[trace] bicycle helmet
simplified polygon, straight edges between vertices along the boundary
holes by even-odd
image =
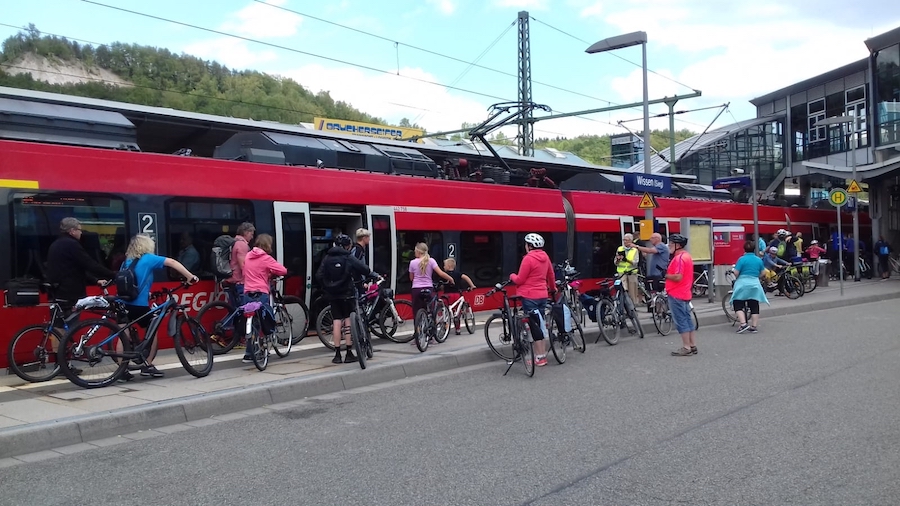
[[[524,239],[525,243],[530,245],[536,248],[543,248],[545,244],[543,237],[538,234],[534,233],[528,233]]]
[[[679,234],[673,234],[669,236],[669,242],[673,244],[677,244],[682,246],[682,248],[686,246],[688,242],[687,238]]]
[[[344,234],[339,234],[335,239],[334,244],[337,246],[346,248],[352,244],[352,239],[348,235]]]

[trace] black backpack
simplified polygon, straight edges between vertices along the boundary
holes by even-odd
[[[328,294],[338,294],[346,290],[351,285],[350,272],[350,268],[351,256],[345,256],[327,255],[323,261],[321,277],[320,281],[322,289]]]
[[[214,240],[211,250],[210,266],[218,279],[225,279],[231,277],[233,273],[230,264],[232,249],[236,241],[235,237],[228,235],[221,235]]]
[[[140,291],[140,287],[137,281],[135,270],[138,263],[141,257],[133,260],[127,268],[123,268],[118,271],[115,276],[114,281],[116,288],[118,298],[126,302],[131,302],[136,299]]]

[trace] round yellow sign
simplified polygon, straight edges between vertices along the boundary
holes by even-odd
[[[837,188],[832,190],[829,194],[829,200],[831,204],[835,207],[842,207],[847,203],[848,199],[848,193],[843,189]]]

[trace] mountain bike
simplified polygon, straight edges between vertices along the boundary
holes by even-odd
[[[368,328],[362,314],[357,306],[355,311],[351,312],[349,319],[350,331],[352,341],[361,369],[365,370],[367,366],[366,361],[374,356],[374,350],[371,343],[371,339]]]
[[[601,287],[601,296],[596,307],[596,319],[601,332],[594,343],[598,343],[601,336],[610,346],[618,343],[619,329],[626,329],[631,334],[638,334],[640,338],[644,338],[644,332],[630,297],[622,285],[622,278],[624,274],[617,274],[611,286],[607,281],[597,282]]]
[[[449,332],[450,314],[443,300],[436,295],[444,282],[434,283],[433,289],[422,289],[419,296],[426,302],[426,307],[417,311],[414,322],[415,334],[415,343],[420,352],[425,352],[432,340],[438,343],[446,342]]]
[[[557,295],[557,299],[550,305],[550,313],[548,335],[552,351],[557,362],[561,364],[566,361],[566,350],[569,345],[576,351],[583,353],[586,351],[586,345],[581,324],[578,320],[578,315],[573,310],[564,293],[560,290]],[[562,285],[566,284],[566,280],[557,281],[557,287],[562,289]]]
[[[411,302],[394,298],[394,291],[381,285],[387,280],[380,276],[375,276],[364,294],[359,297],[357,303],[357,308],[371,334],[398,343],[406,343],[414,339],[414,334],[410,332],[413,319]],[[333,338],[333,319],[330,304],[324,307],[319,313],[316,320],[316,332],[321,342],[330,350],[334,351]]]
[[[556,266],[561,276],[564,283],[558,284],[558,288],[565,297],[576,319],[582,327],[585,324],[586,312],[580,298],[580,290],[582,283],[578,278],[581,273],[571,266],[568,258],[564,263]]]
[[[503,294],[503,302],[501,312],[493,315],[485,325],[485,337],[489,347],[497,356],[506,361],[508,366],[503,376],[509,372],[515,362],[522,361],[527,376],[532,377],[535,371],[535,359],[532,336],[529,330],[528,315],[518,313],[516,301],[521,300],[520,296],[510,297],[505,289],[512,281],[506,281],[497,285],[484,295],[489,298],[499,292]],[[499,346],[495,346],[491,337],[491,328],[500,331],[499,342],[508,344],[508,351]],[[500,321],[501,325],[490,326],[492,320]]]
[[[169,316],[167,331],[173,337],[176,354],[185,369],[196,377],[205,377],[211,372],[213,365],[213,351],[209,336],[197,320],[187,313],[189,305],[179,304],[173,294],[191,285],[184,283],[173,289],[164,288],[160,291],[151,293],[150,299],[166,298],[161,304],[151,306],[150,313],[129,322],[123,304],[115,300],[108,300],[113,306],[113,310],[99,319],[83,320],[74,325],[60,342],[57,358],[63,372],[71,382],[84,388],[96,388],[110,385],[123,376],[130,361],[147,366],[146,359],[165,317]],[[138,340],[137,321],[145,318],[151,318],[144,340]],[[120,327],[112,318],[127,322]],[[85,368],[79,376],[74,371],[79,368]]]

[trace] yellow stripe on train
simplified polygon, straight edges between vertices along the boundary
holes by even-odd
[[[3,179],[0,179],[0,187],[14,188],[29,189],[39,189],[39,182],[34,180]]]

